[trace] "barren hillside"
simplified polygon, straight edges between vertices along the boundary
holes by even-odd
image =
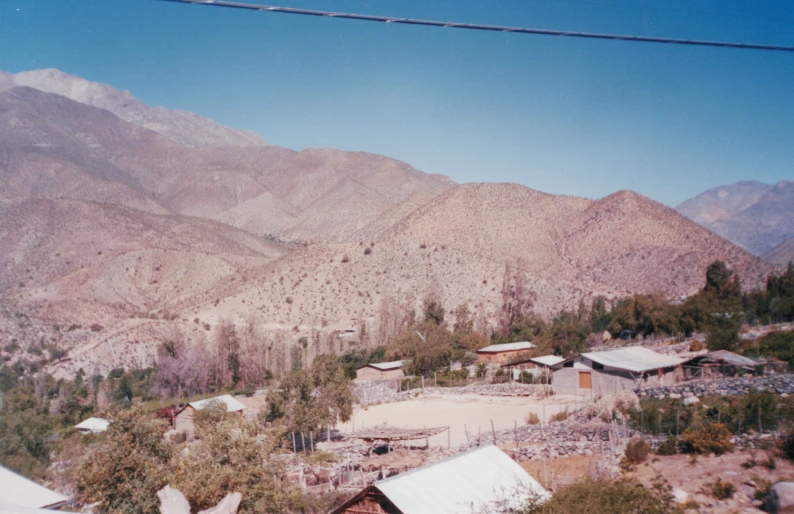
[[[763,258],[769,262],[781,265],[786,265],[794,260],[794,238],[793,238],[764,254]]]
[[[6,76],[0,91],[0,196],[64,197],[121,204],[156,213],[174,212],[218,220],[256,234],[301,241],[338,241],[350,239],[357,230],[377,219],[381,214],[415,193],[435,195],[455,185],[448,178],[421,172],[404,163],[374,154],[315,148],[299,152],[273,146],[184,146],[157,132],[123,120],[111,112],[53,94],[26,87],[19,87]]]

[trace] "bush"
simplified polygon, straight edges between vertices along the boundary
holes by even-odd
[[[674,436],[670,436],[662,442],[658,448],[656,452],[659,455],[673,455],[678,453],[678,442]]]
[[[589,479],[569,486],[555,493],[549,501],[540,505],[529,505],[522,512],[526,514],[600,514],[604,513],[617,514],[665,514],[677,512],[677,508],[673,504],[671,496],[662,488],[648,489],[635,480],[621,479],[614,481],[603,480],[595,481]]]
[[[733,450],[733,446],[730,442],[731,434],[729,430],[721,423],[706,423],[699,428],[688,428],[683,434],[681,440],[682,453],[705,454],[713,453],[719,455]]]
[[[790,461],[794,461],[794,431],[787,434],[780,442],[780,446],[781,452],[783,457]]]
[[[725,482],[718,478],[717,480],[709,485],[712,494],[716,499],[724,500],[732,497],[735,491],[735,487],[729,482]]]
[[[535,413],[529,413],[527,416],[526,420],[526,424],[531,425],[536,425],[540,424],[540,420],[537,414]]]
[[[625,456],[631,464],[637,465],[645,461],[651,450],[649,445],[643,438],[632,438],[627,444],[625,452]]]
[[[341,260],[342,263],[348,263],[350,260],[348,255],[344,255]]]
[[[549,418],[549,422],[559,422],[567,420],[570,415],[566,407],[565,411],[561,411],[557,413],[556,413]]]
[[[705,349],[705,346],[701,341],[697,340],[693,340],[690,344],[689,352],[697,352],[701,351]]]
[[[364,251],[364,255],[370,255],[372,253],[372,249],[370,247],[366,247]]]

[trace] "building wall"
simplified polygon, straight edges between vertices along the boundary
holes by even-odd
[[[518,359],[525,355],[530,355],[530,351],[526,350],[512,350],[514,351],[499,352],[477,353],[477,362],[486,364],[491,363],[506,364],[514,359]]]
[[[192,438],[195,432],[195,427],[193,419],[195,411],[193,407],[188,406],[178,414],[175,419],[175,430],[178,432],[185,432],[189,438]]]
[[[577,367],[564,367],[553,372],[552,383],[553,392],[562,394],[591,393],[595,395],[604,395],[632,391],[640,387],[660,385],[670,385],[681,381],[684,376],[680,366],[671,370],[656,370],[649,372],[641,379],[636,379],[630,372],[612,368],[597,370],[591,367],[592,363],[585,359],[581,360],[577,359],[576,363]],[[592,389],[579,389],[579,371],[591,373]]]
[[[366,367],[357,370],[356,375],[357,373],[356,381],[360,382],[376,381],[389,380],[401,379],[404,375],[403,369],[399,368],[385,371],[381,371],[371,367]]]

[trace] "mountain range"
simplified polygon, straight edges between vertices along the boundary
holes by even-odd
[[[707,191],[679,205],[678,210],[684,215],[715,233],[755,254],[763,257],[773,263],[787,264],[794,256],[789,248],[793,245],[794,233],[794,182],[783,181],[773,184],[748,181],[719,187]]]
[[[12,358],[41,345],[68,348],[70,359],[55,366],[63,372],[149,364],[159,343],[174,336],[204,341],[223,318],[250,320],[263,340],[288,344],[355,325],[375,337],[391,309],[419,309],[423,297],[433,290],[448,311],[466,303],[483,327],[493,322],[501,302],[500,292],[506,263],[521,263],[536,296],[535,310],[546,317],[600,294],[614,299],[628,294],[660,292],[672,297],[691,294],[703,286],[705,268],[717,258],[726,261],[748,287],[760,286],[772,266],[667,207],[632,191],[622,191],[598,200],[547,194],[516,184],[456,184],[447,177],[423,173],[405,163],[374,154],[326,149],[291,150],[270,145],[256,135],[224,127],[193,114],[146,106],[127,93],[53,70],[0,75],[0,290],[0,339],[18,342]],[[739,213],[749,208],[759,188],[750,187],[745,199],[720,208]]]

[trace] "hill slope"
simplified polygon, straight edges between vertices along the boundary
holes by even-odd
[[[783,181],[774,185],[755,182],[742,182],[713,189],[683,203],[677,208],[681,213],[723,237],[758,255],[763,255],[794,236],[794,182]]]
[[[155,213],[171,212],[215,219],[259,235],[272,235],[282,239],[335,241],[349,239],[353,233],[414,193],[435,195],[455,185],[444,176],[425,174],[404,163],[373,154],[326,149],[297,152],[273,146],[184,146],[157,132],[124,121],[111,112],[28,87],[19,87],[6,76],[5,86],[0,85],[0,196],[69,198],[116,203]]]

